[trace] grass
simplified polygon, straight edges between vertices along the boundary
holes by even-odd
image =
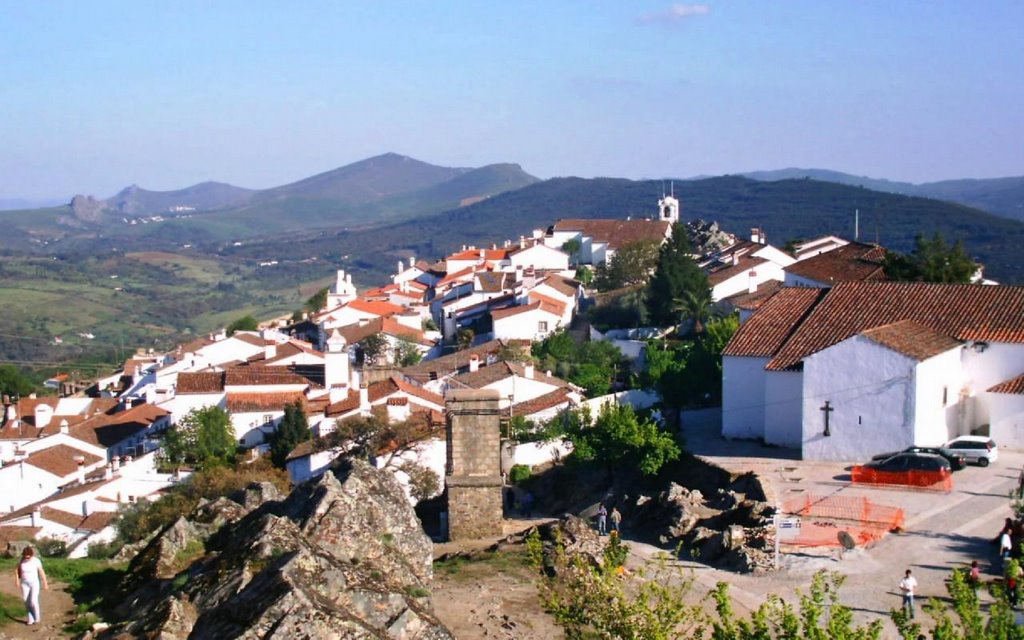
[[[43,566],[52,587],[57,583],[64,583],[76,604],[75,610],[76,618],[67,629],[69,633],[77,634],[88,628],[99,619],[97,612],[103,608],[103,599],[120,582],[125,570],[123,565],[114,565],[107,561],[93,559],[43,558]],[[25,615],[25,610],[21,601],[17,597],[0,594],[0,625],[14,619],[22,619]],[[11,576],[19,559],[15,558],[0,558],[0,573]]]
[[[14,621],[23,619],[26,615],[26,610],[24,604],[20,598],[8,594],[0,593],[0,627]]]
[[[529,569],[529,562],[525,550],[518,549],[493,552],[483,552],[467,556],[460,555],[444,560],[435,561],[433,566],[435,574],[456,578],[470,579],[479,571],[490,573],[515,573]]]

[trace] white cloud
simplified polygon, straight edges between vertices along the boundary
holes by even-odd
[[[710,12],[710,6],[705,4],[693,4],[673,3],[666,9],[640,16],[639,21],[644,24],[669,24],[676,23],[691,17],[708,15]]]

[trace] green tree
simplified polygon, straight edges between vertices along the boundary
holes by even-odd
[[[415,365],[421,361],[422,355],[415,344],[409,338],[400,337],[395,347],[395,351],[394,358],[396,363],[403,367]]]
[[[312,439],[312,434],[309,428],[307,417],[301,400],[297,400],[285,406],[284,415],[276,431],[270,439],[270,453],[272,462],[275,466],[283,468],[290,452],[301,443]]]
[[[678,314],[674,306],[676,300],[681,300],[688,291],[698,294],[709,289],[707,277],[693,259],[691,245],[685,225],[677,224],[673,225],[671,238],[661,246],[655,270],[647,289],[647,306],[651,321],[660,326],[674,324],[678,319]]]
[[[609,403],[603,405],[596,419],[592,419],[589,411],[585,409],[573,411],[567,416],[566,435],[573,445],[575,456],[582,460],[593,460],[606,466],[610,479],[614,477],[614,467],[621,465],[633,465],[646,475],[654,475],[668,462],[678,459],[682,451],[673,434],[663,430],[652,420],[637,415],[632,406]]]
[[[247,315],[233,321],[233,322],[226,327],[226,332],[229,336],[239,331],[254,331],[258,329],[258,321],[251,315]]]
[[[682,296],[673,301],[673,310],[680,313],[679,322],[681,326],[687,319],[692,322],[691,331],[696,337],[701,337],[705,329],[705,323],[717,313],[715,308],[710,289],[684,290]]]
[[[358,343],[359,354],[361,354],[362,362],[367,365],[383,364],[389,355],[390,348],[390,344],[386,336],[380,333],[376,333],[369,336]]]
[[[475,333],[473,329],[467,328],[459,329],[456,335],[456,341],[459,350],[470,348],[475,337]]]
[[[21,372],[16,366],[9,364],[2,364],[0,367],[0,394],[8,396],[24,396],[33,392],[36,386],[33,381]]]
[[[224,409],[214,406],[192,410],[167,432],[163,445],[163,457],[171,463],[191,463],[202,469],[233,462],[237,446],[229,414]]]
[[[915,237],[915,246],[910,254],[904,255],[894,252],[887,252],[884,264],[884,272],[889,279],[897,281],[913,281],[943,283],[969,283],[978,266],[966,252],[961,241],[957,241],[954,245],[948,245],[939,233],[935,233],[930,239],[920,234]]]
[[[427,414],[417,413],[402,421],[390,421],[385,407],[376,407],[366,416],[354,416],[336,421],[335,430],[314,444],[316,448],[345,447],[351,454],[384,462],[379,466],[386,468],[395,463],[401,463],[401,454],[414,448],[419,441],[430,433],[431,426]]]
[[[329,287],[324,287],[311,296],[305,303],[305,309],[311,313],[315,313],[323,310],[327,303],[327,298],[329,291]]]
[[[584,264],[576,268],[575,279],[582,283],[585,286],[590,286],[593,281],[594,277],[592,269]]]
[[[532,353],[541,369],[553,371],[577,385],[584,388],[588,397],[603,395],[614,387],[616,373],[628,371],[628,366],[619,350],[612,342],[602,341],[591,341],[578,344],[567,331],[559,331],[532,345]]]
[[[717,406],[721,401],[722,351],[739,326],[738,316],[733,314],[727,317],[709,321],[700,340],[672,341],[661,340],[649,342],[646,351],[646,368],[641,377],[641,386],[657,390],[664,405],[676,410],[688,407]]]
[[[608,262],[598,267],[595,279],[595,284],[599,290],[609,290],[646,283],[657,265],[659,253],[659,242],[651,240],[640,240],[628,243],[617,249]]]
[[[561,250],[569,255],[570,264],[576,264],[579,260],[579,253],[582,246],[580,240],[575,238],[567,241],[562,245]]]

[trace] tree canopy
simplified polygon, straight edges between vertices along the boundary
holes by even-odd
[[[721,403],[722,351],[739,326],[738,316],[732,315],[708,322],[699,340],[671,341],[662,340],[649,342],[646,352],[647,367],[641,377],[641,385],[657,390],[664,405],[672,409],[713,406]]]
[[[35,385],[32,380],[20,371],[16,366],[9,364],[2,364],[0,367],[0,394],[8,396],[23,396],[35,391]]]
[[[239,331],[254,331],[258,329],[258,321],[251,315],[247,315],[233,321],[233,322],[226,327],[226,332],[229,336]]]
[[[320,311],[326,306],[329,287],[323,287],[310,297],[305,304],[305,309],[310,312],[313,313]]]
[[[911,281],[945,283],[969,283],[978,266],[966,252],[961,240],[952,245],[947,244],[941,235],[937,231],[930,239],[921,234],[916,235],[914,249],[907,255],[891,252],[887,253],[884,266],[885,274],[889,279],[897,281]]]
[[[233,462],[237,446],[229,414],[216,405],[192,410],[167,432],[163,445],[163,456],[171,463],[190,463],[202,468],[207,468]]]
[[[278,467],[284,467],[288,455],[298,445],[312,438],[304,408],[301,400],[297,400],[285,406],[284,415],[276,431],[271,438],[270,447],[270,453],[273,464]]]
[[[596,461],[606,466],[610,476],[614,476],[614,468],[619,465],[633,465],[646,475],[655,475],[665,463],[678,459],[681,449],[675,437],[653,421],[637,414],[631,405],[622,405],[607,403],[602,408],[597,417],[593,418],[587,408],[567,412],[565,436],[572,442],[574,454],[580,459]]]
[[[651,321],[660,326],[666,326],[675,323],[679,320],[675,306],[676,301],[684,298],[686,294],[701,295],[709,289],[707,277],[691,256],[692,249],[685,225],[677,224],[673,225],[671,238],[661,246],[657,260],[657,264],[647,289],[647,306]]]
[[[604,395],[614,388],[617,374],[628,371],[628,366],[624,363],[621,351],[611,342],[603,341],[592,341],[577,343],[567,331],[559,331],[532,345],[532,353],[542,370],[549,370],[578,386],[583,387],[588,397]]]
[[[605,264],[597,267],[594,282],[599,290],[609,290],[644,283],[649,279],[657,264],[659,247],[658,242],[650,240],[639,240],[624,245],[615,251],[610,260]]]

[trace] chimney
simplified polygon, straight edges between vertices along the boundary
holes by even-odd
[[[757,291],[758,285],[756,278],[757,274],[755,270],[750,270],[748,273],[748,293],[752,294]]]
[[[759,228],[752,228],[750,238],[751,242],[759,244],[761,243],[761,236]]]
[[[465,252],[467,249],[467,245],[465,244],[464,243],[461,247],[461,251]]]
[[[112,480],[113,476],[112,464],[107,464],[104,470],[104,480],[107,481]]]
[[[474,372],[478,371],[480,362],[478,354],[472,354],[469,359],[469,371]]]
[[[35,408],[34,412],[36,427],[38,429],[42,429],[50,423],[53,415],[53,408],[46,404],[39,403]]]
[[[15,404],[8,404],[6,410],[6,420],[10,422],[17,419],[17,410]]]
[[[35,528],[40,527],[41,513],[40,509],[36,508],[37,509],[33,509],[30,515],[30,519],[31,527]]]
[[[528,379],[534,379],[534,367],[533,363],[526,363],[524,367],[524,377]]]
[[[75,456],[74,460],[77,464],[77,480],[80,485],[85,484],[85,468],[84,464],[85,460],[83,456]]]
[[[409,268],[411,269],[415,266],[416,262],[415,257],[413,254],[409,259]]]
[[[733,253],[731,257],[731,262],[733,266],[735,266],[739,264],[739,257],[738,253],[734,252]]]
[[[532,234],[533,239],[538,239],[542,238],[544,234],[544,230],[542,229],[533,229]]]
[[[368,385],[364,382],[360,382],[359,391],[360,411],[367,412],[370,410],[370,404],[368,392]]]
[[[277,347],[276,341],[274,342],[265,344],[264,351],[264,356],[265,360],[270,360],[276,357]]]
[[[519,241],[519,245],[520,249],[524,249],[526,244],[525,238],[526,237],[521,235]]]
[[[121,462],[121,460],[120,456],[114,456],[112,460],[112,470],[115,471],[119,470]]]
[[[337,384],[330,387],[329,392],[329,403],[334,404],[343,401],[348,395],[348,385],[343,383]]]
[[[82,517],[85,518],[92,514],[92,509],[90,503],[88,499],[82,501]]]
[[[480,250],[479,248],[479,257],[480,259],[484,259],[485,257],[485,249],[481,248]]]
[[[397,264],[397,268],[396,275],[400,275],[405,270],[404,266],[404,262],[402,260],[398,260]]]
[[[504,242],[504,248],[509,248],[511,244],[511,241],[508,239],[507,238]]]
[[[69,425],[67,419],[62,419],[59,427],[60,433],[65,435],[69,433]]]

